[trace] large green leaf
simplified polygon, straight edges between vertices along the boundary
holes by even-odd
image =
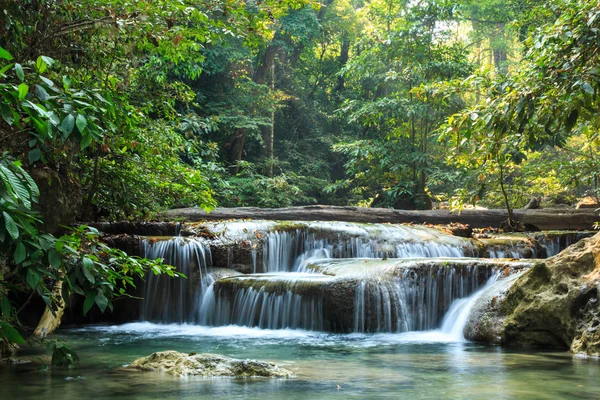
[[[33,289],[35,289],[39,283],[40,283],[41,279],[37,272],[32,268],[31,267],[27,269],[27,271],[26,280],[28,285]]]
[[[87,293],[86,298],[83,305],[83,314],[86,315],[94,304],[96,294],[93,292],[89,292],[91,293]]]
[[[103,313],[105,311],[107,306],[108,306],[109,301],[102,292],[98,291],[98,293],[95,298],[95,301],[98,306]]]
[[[82,135],[87,125],[87,121],[85,116],[82,114],[78,114],[76,120],[76,124],[79,131]]]
[[[10,301],[7,296],[4,296],[0,297],[0,310],[3,316],[7,319],[9,319],[11,314],[12,307]]]
[[[16,329],[6,322],[1,320],[0,321],[0,338],[4,338],[13,343],[20,344],[24,344],[25,342],[23,338]]]
[[[15,71],[17,75],[21,82],[25,81],[24,80],[24,72],[22,67],[21,64],[17,63],[14,66]]]
[[[3,216],[5,224],[6,229],[10,236],[14,239],[18,239],[19,235],[19,231],[18,227],[12,217],[5,211],[3,211]]]
[[[26,258],[26,251],[25,247],[21,241],[16,247],[15,249],[14,256],[14,260],[15,264],[19,264],[23,262]]]
[[[4,59],[9,61],[13,59],[13,57],[8,51],[1,47],[0,48],[0,59]]]
[[[61,131],[66,135],[63,136],[67,137],[71,134],[74,128],[75,124],[75,119],[72,114],[68,114],[63,120],[60,126]]]
[[[48,252],[48,256],[50,265],[56,270],[60,267],[61,263],[61,259],[59,254],[54,249],[50,249]]]
[[[28,154],[28,156],[29,164],[32,165],[36,162],[40,160],[42,156],[41,150],[38,148],[33,148]]]
[[[27,208],[31,208],[31,196],[29,191],[22,180],[16,175],[9,168],[4,165],[0,164],[0,178],[3,182],[8,192],[15,198],[20,199]]]
[[[19,100],[23,100],[26,97],[29,90],[29,86],[27,84],[23,83],[21,83],[18,87],[18,96]]]

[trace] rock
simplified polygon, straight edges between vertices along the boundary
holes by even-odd
[[[273,363],[254,360],[244,360],[236,359],[220,355],[204,353],[200,354],[192,353],[188,354],[170,350],[170,351],[157,352],[145,357],[139,358],[129,365],[128,368],[149,371],[164,372],[176,376],[224,377],[241,377],[245,378],[258,377],[291,378],[294,375],[289,371],[280,367]]]
[[[592,237],[578,242],[552,258],[538,262],[509,288],[505,296],[496,297],[493,304],[491,300],[474,316],[471,325],[480,325],[481,328],[473,329],[469,334],[471,338],[479,341],[519,347],[569,349],[573,352],[600,357],[600,303],[598,299],[598,289],[600,285],[600,233]]]
[[[540,197],[533,197],[529,202],[524,208],[525,210],[530,209],[540,209],[542,208],[541,205],[542,198]]]

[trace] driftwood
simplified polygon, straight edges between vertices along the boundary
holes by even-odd
[[[327,206],[312,206],[281,208],[276,209],[247,207],[239,208],[218,208],[208,213],[198,208],[186,208],[170,210],[161,214],[160,219],[193,222],[211,220],[248,219],[313,221],[338,221],[372,223],[416,223],[443,224],[458,223],[467,224],[474,228],[499,227],[502,222],[507,220],[508,216],[507,211],[499,209],[481,210],[464,210],[460,213],[443,210],[431,210],[421,211],[374,208]],[[600,220],[599,213],[589,209],[536,209],[534,210],[513,210],[514,217],[525,224],[534,226],[542,230],[592,230],[595,222]]]

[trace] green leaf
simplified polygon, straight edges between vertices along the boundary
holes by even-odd
[[[38,72],[38,73],[42,74],[43,73],[47,70],[47,65],[45,61],[43,60],[42,56],[39,56],[36,61],[36,68]]]
[[[32,165],[36,162],[40,160],[42,155],[41,150],[38,148],[34,148],[36,149],[32,149],[28,154],[28,156],[29,164]]]
[[[17,63],[14,66],[15,71],[19,79],[23,82],[24,80],[24,72],[22,67],[21,64]]]
[[[6,189],[12,197],[16,199],[20,199],[28,209],[31,207],[31,202],[30,193],[24,184],[25,182],[14,174],[11,170],[4,165],[0,164],[0,178],[4,183]],[[24,172],[19,166],[19,172]],[[28,174],[23,174],[24,177],[29,177]]]
[[[18,87],[18,96],[19,100],[24,100],[29,90],[29,86],[27,84],[23,83],[21,83]]]
[[[93,138],[92,134],[87,134],[83,136],[80,146],[81,150],[82,150],[88,147],[91,143],[93,139]]]
[[[54,82],[47,78],[43,76],[40,76],[40,79],[47,85],[51,88],[54,88]]]
[[[6,65],[0,69],[0,76],[4,76],[5,73],[15,65],[13,64],[8,64]]]
[[[86,298],[83,305],[83,312],[84,316],[87,314],[93,305],[95,300],[95,293],[91,292],[86,295]]]
[[[65,90],[68,90],[70,88],[71,84],[71,79],[67,76],[63,76],[63,86]]]
[[[22,337],[16,329],[6,322],[0,320],[0,337],[6,338],[10,342],[18,344],[24,344],[25,342]]]
[[[12,126],[14,122],[14,116],[13,112],[11,108],[5,104],[0,104],[0,113],[3,119],[5,120],[8,125]]]
[[[3,215],[5,223],[5,226],[7,231],[12,238],[16,240],[19,236],[19,230],[15,222],[11,216],[5,211],[3,211]]]
[[[82,271],[84,275],[89,282],[93,284],[95,283],[95,278],[94,276],[89,269],[93,266],[93,262],[88,258],[84,257]]]
[[[0,48],[0,59],[4,59],[9,61],[13,59],[13,57],[8,51],[1,47]]]
[[[35,93],[38,98],[43,101],[45,101],[51,98],[51,97],[43,87],[39,85],[35,85]]]
[[[104,295],[104,294],[99,291],[95,298],[95,301],[98,306],[103,313],[105,311],[107,306],[108,306],[108,300]]]
[[[76,125],[80,133],[83,135],[83,133],[87,125],[87,121],[84,115],[79,113],[76,119]]]
[[[67,136],[71,134],[74,128],[75,124],[75,119],[72,114],[68,114],[63,120],[60,127],[61,131]]]
[[[33,289],[35,289],[41,280],[38,274],[31,267],[27,269],[27,273],[26,280],[29,286]]]
[[[7,296],[2,296],[0,299],[0,310],[2,314],[6,319],[10,318],[11,312],[12,307],[11,306],[10,301]]]
[[[17,246],[16,247],[14,254],[14,261],[17,265],[18,264],[22,263],[26,258],[26,251],[25,247],[22,242],[19,242]]]
[[[48,253],[49,262],[52,267],[56,270],[60,267],[61,263],[61,258],[59,254],[53,249],[50,249]]]

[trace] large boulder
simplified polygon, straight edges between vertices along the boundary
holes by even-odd
[[[244,360],[236,359],[220,355],[204,353],[200,354],[192,353],[188,354],[170,350],[170,351],[157,352],[145,357],[139,358],[127,367],[137,370],[163,372],[176,376],[224,377],[241,377],[245,378],[258,377],[291,378],[294,375],[289,371],[280,367],[274,363],[254,360]]]
[[[467,337],[474,340],[522,347],[555,348],[570,349],[573,353],[600,356],[600,310],[598,298],[598,289],[600,285],[600,233],[593,237],[581,241],[571,246],[556,256],[537,263],[514,283],[505,293],[500,293],[476,307],[466,330]]]

